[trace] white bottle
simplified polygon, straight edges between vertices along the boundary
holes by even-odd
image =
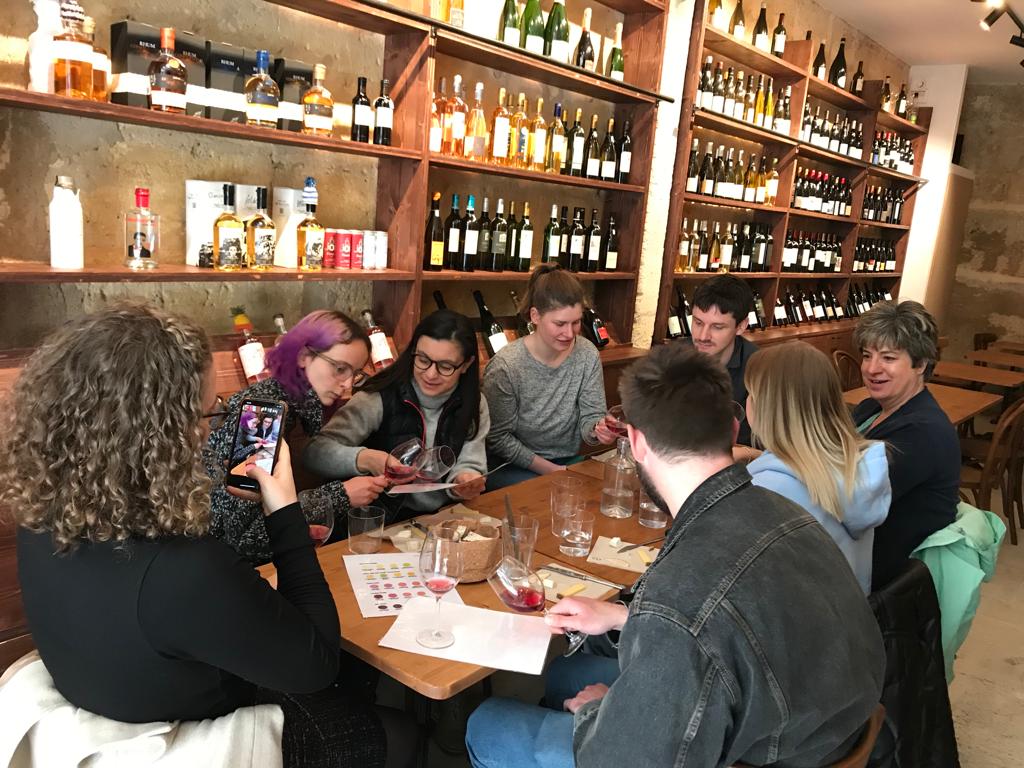
[[[51,261],[51,266],[56,269],[84,269],[84,259],[83,214],[78,192],[74,187],[73,179],[68,176],[57,176],[52,199],[49,206],[49,218]]]
[[[33,0],[33,7],[37,17],[38,24],[36,30],[30,33],[28,41],[29,90],[44,93],[54,93],[52,46],[54,36],[60,33],[63,28],[60,16],[60,5],[58,0]]]

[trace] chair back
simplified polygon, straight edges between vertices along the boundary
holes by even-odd
[[[863,384],[860,370],[861,362],[855,356],[844,350],[834,350],[832,354],[834,364],[840,379],[841,385],[844,391],[858,387]]]
[[[981,472],[979,495],[979,506],[987,510],[991,505],[991,490],[1002,485],[1002,480],[1011,463],[1015,461],[1024,439],[1024,399],[1005,410],[997,423]]]

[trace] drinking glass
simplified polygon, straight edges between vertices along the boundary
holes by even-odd
[[[511,609],[521,613],[547,613],[544,586],[539,576],[522,561],[514,557],[506,555],[502,559],[493,573],[486,580],[500,600]],[[573,630],[563,630],[570,646],[564,655],[569,657],[581,647],[586,638],[586,634]]]
[[[371,554],[380,551],[383,538],[383,531],[385,516],[385,510],[379,507],[370,506],[350,509],[348,513],[348,546],[351,552],[358,554]]]
[[[333,510],[328,506],[325,511],[325,519],[320,523],[309,523],[309,535],[316,549],[322,546],[329,538],[333,531],[335,519]]]
[[[418,472],[417,479],[427,482],[436,482],[441,480],[448,474],[455,463],[456,457],[453,449],[447,446],[435,446],[425,451]]]
[[[384,474],[391,486],[412,482],[417,476],[426,453],[425,447],[420,439],[412,438],[395,447],[390,453],[387,459]]]
[[[539,531],[539,521],[526,515],[513,515],[511,523],[506,519],[503,526],[502,545],[504,555],[514,557],[525,563],[531,562]]]
[[[746,420],[746,414],[745,407],[736,401],[733,401],[732,404],[734,414],[734,418],[741,424]]]
[[[618,437],[627,437],[627,430],[623,407],[619,404],[609,409],[607,415],[608,417],[607,426],[610,431]]]
[[[638,521],[641,526],[658,529],[666,527],[668,521],[669,515],[656,505],[645,492],[640,491],[639,516]]]
[[[565,526],[559,534],[561,541],[559,549],[562,554],[574,557],[586,557],[589,553],[593,536],[595,521],[594,513],[584,508],[562,518]]]
[[[582,479],[572,476],[568,473],[558,473],[552,480],[550,496],[551,520],[552,535],[562,536],[563,525],[560,518],[584,508],[583,484]]]
[[[420,569],[422,578],[427,588],[435,597],[437,607],[436,624],[433,629],[424,629],[417,634],[416,639],[419,644],[429,649],[439,649],[449,647],[455,641],[452,633],[441,626],[441,598],[458,584],[463,572],[463,554],[460,542],[457,537],[457,529],[448,529],[436,527],[429,530],[420,553]]]

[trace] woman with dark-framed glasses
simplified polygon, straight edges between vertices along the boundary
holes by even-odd
[[[449,310],[439,310],[423,319],[415,329],[411,342],[393,365],[367,381],[306,447],[303,459],[307,468],[322,476],[340,479],[383,474],[390,451],[410,440],[418,438],[426,449],[442,445],[452,449],[455,461],[444,479],[458,485],[447,490],[379,497],[388,510],[388,523],[436,509],[453,500],[476,498],[483,490],[486,467],[485,441],[490,422],[486,403],[481,393],[475,329],[467,317]]]
[[[300,427],[306,438],[318,435],[325,421],[325,411],[349,399],[353,388],[365,382],[368,377],[364,370],[369,358],[370,343],[362,327],[341,312],[324,310],[310,313],[289,330],[266,356],[270,378],[258,382],[237,393],[210,414],[211,432],[205,455],[208,471],[215,480],[211,495],[211,532],[228,543],[246,558],[257,564],[268,562],[270,557],[269,543],[259,499],[234,488],[229,492],[222,480],[226,461],[230,458],[235,429],[241,414],[241,403],[246,399],[284,401],[288,407],[281,435],[297,447],[303,439],[294,433]],[[368,475],[350,478],[343,482],[334,481],[300,492],[302,509],[311,523],[322,521],[329,507],[333,509],[336,520],[345,520],[349,507],[368,505],[375,500],[386,484],[383,477]]]

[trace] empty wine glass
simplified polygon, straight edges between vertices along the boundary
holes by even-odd
[[[440,610],[441,598],[455,587],[461,579],[463,571],[463,555],[461,543],[457,537],[458,529],[446,529],[442,527],[436,527],[429,530],[420,553],[420,569],[422,578],[427,588],[435,597],[437,608],[435,628],[421,630],[415,638],[419,644],[427,648],[436,649],[446,648],[454,643],[454,637],[451,632],[441,627]]]
[[[449,472],[455,463],[456,457],[453,449],[447,446],[435,446],[425,451],[419,467],[417,479],[428,482],[436,482],[442,480]]]
[[[547,613],[545,593],[543,582],[536,572],[531,569],[521,561],[511,556],[504,556],[487,580],[492,589],[501,601],[512,610],[522,613]],[[564,655],[569,656],[576,652],[582,645],[586,638],[584,633],[573,630],[563,630],[569,645]]]
[[[426,452],[424,445],[419,438],[413,438],[402,443],[390,451],[386,462],[384,474],[390,485],[398,485],[411,482],[417,477]]]
[[[309,523],[309,535],[313,542],[316,549],[322,546],[329,538],[333,530],[335,522],[334,512],[329,506],[325,510],[325,519],[321,523]]]

